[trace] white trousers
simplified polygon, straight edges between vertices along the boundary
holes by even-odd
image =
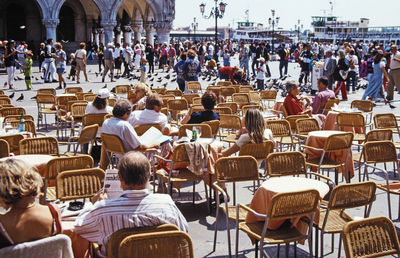
[[[14,66],[9,66],[11,67],[7,67],[6,69],[8,77],[8,85],[11,86],[13,85],[14,81],[15,71],[16,67]]]

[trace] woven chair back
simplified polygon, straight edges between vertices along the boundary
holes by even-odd
[[[307,135],[309,132],[316,131],[320,130],[320,128],[317,120],[313,118],[305,118],[301,119],[297,119],[295,122],[296,122],[296,130],[297,134],[302,135]]]
[[[51,94],[38,94],[36,97],[36,102],[38,105],[41,104],[56,104],[56,99],[55,95]]]
[[[201,97],[194,97],[192,100],[192,105],[202,105],[201,102]]]
[[[238,103],[232,102],[229,102],[225,103],[220,103],[216,106],[219,107],[227,107],[231,109],[232,113],[232,114],[236,114],[238,110]]]
[[[189,81],[191,82],[187,82],[186,88],[187,86],[187,91],[193,92],[194,91],[201,91],[201,86],[200,82],[196,81]]]
[[[181,90],[175,89],[177,90],[166,90],[166,95],[172,95],[176,96],[180,97],[178,96],[183,96],[183,94]]]
[[[75,119],[80,118],[78,119],[82,119],[85,114],[85,110],[86,110],[87,103],[73,103],[71,107],[71,116]]]
[[[99,127],[97,124],[93,124],[93,125],[86,126],[82,129],[77,142],[79,144],[85,144],[90,143],[96,140],[96,138]]]
[[[270,120],[266,121],[266,128],[270,129],[272,131],[273,135],[273,137],[284,137],[291,136],[291,130],[289,122],[285,120]]]
[[[232,84],[232,82],[230,81],[218,81],[216,85],[219,86],[231,86]]]
[[[220,158],[216,161],[215,168],[218,183],[222,183],[237,182],[241,181],[258,180],[259,175],[258,170],[258,166],[257,162],[255,158],[251,156],[239,156],[235,157],[226,157]]]
[[[241,86],[239,90],[239,93],[248,93],[253,90],[253,88],[249,88],[244,86]]]
[[[119,257],[142,257],[153,258],[160,257],[160,254],[165,257],[184,258],[193,258],[193,246],[191,238],[187,233],[180,231],[167,231],[165,232],[160,232],[140,234],[129,236],[122,240],[119,246],[118,253]]]
[[[125,152],[123,144],[121,140],[118,136],[109,134],[106,134],[102,133],[101,136],[102,144],[106,151],[109,152],[117,154],[121,154],[121,155],[125,154]]]
[[[284,118],[289,122],[290,126],[292,132],[296,132],[296,121],[299,119],[306,119],[310,117],[307,115],[290,115]]]
[[[271,153],[267,158],[266,166],[267,170],[267,174],[271,177],[280,176],[289,176],[305,174],[307,170],[305,158],[301,152],[296,151],[294,152],[283,152]]]
[[[392,130],[388,129],[374,129],[376,130],[371,130],[367,133],[366,138],[366,142],[373,141],[391,141],[393,138],[393,134]]]
[[[82,119],[82,123],[83,127],[96,124],[97,125],[100,127],[101,127],[104,121],[105,115],[107,115],[107,113],[101,113],[99,114],[85,114]]]
[[[83,91],[82,87],[76,86],[72,87],[69,87],[65,88],[65,93],[68,94],[74,94],[78,92],[83,92]]]
[[[193,99],[196,98],[200,97],[200,95],[198,94],[185,94],[184,93],[183,98],[187,100],[188,104],[192,105],[193,103]]]
[[[332,108],[335,104],[338,105],[340,101],[340,100],[336,98],[334,99],[328,99],[328,101],[326,102],[323,110],[324,112],[325,113],[331,110]]]
[[[234,87],[229,87],[230,86],[226,87],[221,87],[220,91],[220,95],[224,97],[229,97],[233,95],[235,92],[236,94],[236,91]]]
[[[0,105],[4,105],[11,104],[11,100],[7,97],[8,98],[0,98]]]
[[[77,199],[93,197],[98,191],[102,189],[104,182],[105,173],[102,169],[98,168],[87,168],[89,169],[70,170],[64,171],[57,175],[56,182],[56,188],[57,198],[61,201],[73,200]]]
[[[69,100],[70,101],[76,101],[79,99],[75,96],[60,96],[58,97],[57,98],[57,105],[59,109],[67,109],[68,107]],[[84,99],[80,100],[83,101],[83,100]],[[67,110],[70,111],[70,110],[71,109]]]
[[[16,121],[20,122],[21,114],[18,115],[9,115],[4,118],[3,123],[3,128],[5,125],[5,123]],[[25,122],[28,121],[34,121],[34,119],[32,115],[24,114],[24,118]]]
[[[215,107],[213,111],[216,113],[221,114],[232,114],[232,110],[228,107]]]
[[[347,133],[334,134],[328,137],[325,143],[324,148],[325,151],[328,152],[338,151],[343,150],[347,150],[351,148],[352,143],[354,136],[355,135],[351,132]]]
[[[239,93],[240,89],[240,87],[243,85],[232,85],[229,87],[233,87],[235,89],[236,93]]]
[[[276,99],[277,95],[277,91],[275,90],[264,90],[260,92],[261,99],[263,99],[272,101]]]
[[[328,208],[332,210],[354,208],[369,205],[375,200],[376,185],[373,181],[367,181],[365,182],[344,184],[336,186],[333,189],[331,193],[328,205]]]
[[[220,121],[218,120],[210,120],[212,121],[208,121],[202,122],[202,124],[206,124],[210,126],[211,128],[212,135],[215,137],[218,134],[219,130]]]
[[[83,100],[90,102],[93,102],[97,95],[98,94],[89,93],[85,93],[83,97]]]
[[[76,96],[78,100],[83,100],[83,98],[86,93],[84,92],[76,92],[75,95]]]
[[[119,85],[115,86],[115,94],[120,95],[125,94],[129,94],[127,93],[131,90],[131,86],[129,85]]]
[[[143,135],[146,131],[152,127],[154,127],[160,131],[161,133],[162,129],[160,124],[147,124],[143,125],[135,126],[134,131],[135,129],[136,134],[139,136]]]
[[[232,102],[236,102],[239,106],[242,106],[250,104],[250,101],[248,93],[236,93],[232,95]]]
[[[9,146],[9,151],[10,153],[14,153],[16,155],[20,154],[19,143],[24,138],[22,134],[13,134],[15,135],[10,135],[0,136],[0,139],[2,139],[8,142]]]
[[[260,94],[256,91],[251,91],[249,92],[248,93],[250,102],[253,103],[259,103],[261,102],[261,98]]]
[[[167,90],[165,89],[167,88],[156,88],[152,90],[152,91],[161,95],[165,95]]]
[[[320,199],[320,195],[318,191],[313,189],[314,190],[308,190],[295,192],[279,193],[274,195],[268,207],[267,213],[267,217],[272,220],[283,220],[291,218],[298,217],[308,216],[315,212],[319,203]]]
[[[142,227],[124,228],[117,231],[112,234],[108,242],[107,249],[107,257],[110,258],[118,258],[118,251],[119,245],[126,237],[137,234],[141,234],[157,232],[161,232],[179,230],[177,226],[172,224],[164,224],[160,225],[151,227]]]
[[[242,110],[243,115],[245,115],[247,111],[247,110],[252,109],[256,109],[260,111],[261,113],[263,110],[262,106],[258,105],[245,105],[241,108]]]
[[[77,170],[82,169],[93,168],[94,164],[93,158],[89,155],[80,155],[76,156],[57,157],[50,160],[47,165],[46,168],[45,178],[49,180],[53,180],[56,179],[57,175],[62,172],[68,170]]]
[[[242,146],[239,151],[239,156],[250,156],[254,157],[257,161],[267,159],[268,155],[273,152],[274,146],[274,142],[269,140],[267,140],[260,143],[249,143]]]
[[[393,142],[391,141],[374,141],[370,142],[366,142],[364,145],[363,151],[364,161],[369,164],[376,163],[397,162],[397,155],[396,148]]]
[[[190,115],[195,112],[205,111],[204,107],[201,105],[195,104],[197,105],[192,105],[189,110],[189,115]]]
[[[161,96],[163,101],[163,107],[167,107],[167,104],[169,100],[174,100],[175,98],[175,96],[173,95],[168,94],[170,95],[163,95]]]
[[[0,139],[0,158],[9,157],[10,151],[9,145],[7,141],[3,139]]]
[[[138,100],[136,94],[134,90],[129,90],[127,95],[127,99],[132,103],[136,103]]]
[[[175,167],[178,166],[177,163],[186,164],[188,165],[190,161],[185,148],[185,144],[184,143],[176,146],[174,149],[172,160],[172,161],[175,165]]]
[[[367,100],[353,100],[351,103],[351,108],[356,108],[361,111],[366,112],[372,112],[373,108],[373,101]]]
[[[113,107],[115,106],[117,99],[113,98],[109,98],[111,99],[108,99],[108,106]]]
[[[339,127],[354,127],[363,128],[364,130],[365,124],[365,119],[363,115],[359,113],[339,113],[337,116],[337,120],[336,120]]]
[[[184,124],[186,125],[181,125],[179,128],[179,138],[187,136],[186,131],[187,130],[188,130],[192,131],[194,126],[195,127],[200,128],[201,132],[200,138],[212,138],[213,136],[211,126],[207,124]]]
[[[19,143],[20,154],[23,155],[33,154],[54,155],[59,155],[59,149],[58,140],[54,137],[42,137],[38,138],[32,138],[22,139]]]
[[[0,105],[0,109],[4,107],[16,107],[14,105],[10,104],[2,104],[4,105]]]
[[[206,90],[207,92],[211,92],[215,94],[217,96],[221,95],[220,94],[221,86],[208,86]]]
[[[81,100],[69,100],[67,103],[67,109],[65,109],[69,112],[73,111],[72,110],[72,105],[77,104],[83,104],[87,105],[88,103],[87,101]]]
[[[37,95],[42,94],[47,94],[56,95],[56,90],[53,88],[39,88],[37,91]]]
[[[390,113],[386,113],[388,114],[376,114],[374,117],[374,124],[376,129],[398,129],[398,125],[395,114]]]
[[[26,112],[24,108],[20,107],[4,107],[0,109],[0,113],[1,117],[5,117],[11,115],[17,115],[21,116],[21,114],[26,114]]]
[[[33,120],[27,120],[25,121],[24,130],[25,132],[29,132],[33,134],[34,135],[36,135],[36,126]],[[11,120],[9,122],[13,128],[17,128],[19,124],[19,120]],[[25,119],[25,116],[24,117]]]
[[[184,99],[175,99],[173,100],[168,100],[167,105],[168,109],[174,111],[178,111],[187,110],[188,108],[188,104],[186,100]]]
[[[232,115],[220,114],[220,122],[219,127],[225,129],[227,129],[238,130],[242,128],[241,121],[240,117],[236,115]]]
[[[392,255],[400,256],[400,247],[396,229],[393,223],[389,218],[381,216],[381,217],[368,218],[360,220],[351,221],[344,226],[342,237],[345,251],[348,258],[363,257],[382,257]]]

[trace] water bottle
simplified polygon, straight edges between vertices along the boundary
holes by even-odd
[[[24,132],[25,130],[25,122],[23,113],[21,113],[21,117],[19,122],[18,125],[18,132]]]
[[[198,137],[197,130],[197,129],[194,125],[192,132],[192,141],[196,141]]]

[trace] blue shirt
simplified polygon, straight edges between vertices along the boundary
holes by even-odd
[[[198,60],[189,58],[189,59],[184,62],[183,66],[184,76],[186,81],[198,81],[198,73],[202,72],[201,71],[201,68],[200,63]]]
[[[191,116],[190,121],[189,119],[188,124],[199,124],[203,122],[215,120],[220,120],[219,114],[212,111],[207,111],[201,111],[192,113]]]
[[[184,71],[183,69],[185,61],[181,60],[175,65],[174,69],[177,74],[177,83],[182,84],[180,83],[185,83],[184,76],[183,77]]]

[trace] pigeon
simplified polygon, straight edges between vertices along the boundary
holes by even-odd
[[[176,80],[176,78],[175,78],[171,80],[171,82],[175,82]]]
[[[146,77],[151,78],[153,76],[150,74]]]
[[[157,76],[158,74],[159,73],[155,73],[154,76]]]
[[[99,73],[95,72],[97,78],[99,75]]]
[[[44,77],[42,76],[39,77],[42,79],[44,79]]]
[[[36,81],[39,80],[36,76],[35,79]]]
[[[115,93],[115,87],[109,92],[114,93]]]
[[[92,71],[90,70],[87,72],[90,73]]]
[[[107,88],[107,84],[106,84],[101,88]]]
[[[162,85],[165,89],[167,87],[167,83],[166,83]]]
[[[153,87],[154,84],[153,83],[149,86]]]
[[[87,92],[92,93],[92,89],[91,89]]]
[[[162,78],[160,78],[156,81],[159,82],[163,81],[162,80]]]
[[[33,100],[38,98],[36,97],[38,96],[34,96],[30,98]]]
[[[20,97],[17,98],[16,101],[22,101],[24,99],[24,95],[21,93]]]
[[[7,85],[7,82],[4,82],[4,87],[8,86]]]
[[[168,73],[168,75],[164,77],[166,79],[170,79],[170,75]]]
[[[10,95],[9,96],[10,100],[11,99],[15,96],[15,92]]]
[[[150,81],[154,81],[154,77],[149,80]]]

